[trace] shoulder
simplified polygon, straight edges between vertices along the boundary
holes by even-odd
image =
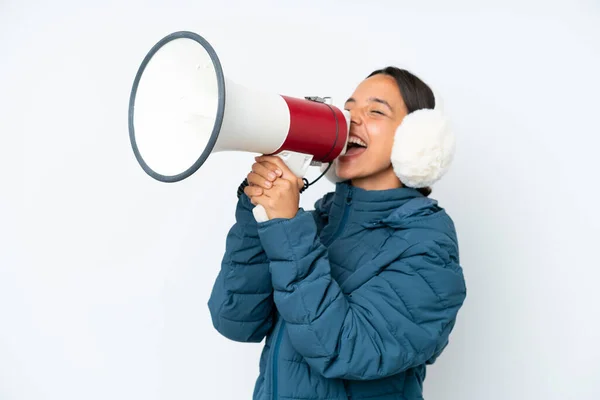
[[[379,222],[392,230],[392,236],[403,240],[412,251],[418,250],[425,254],[441,256],[448,261],[458,262],[459,254],[458,238],[454,221],[445,208],[441,207],[436,199],[425,197],[419,197],[410,200],[402,206],[395,210],[387,217]]]
[[[332,192],[328,192],[314,203],[314,212],[318,213],[321,215],[328,215],[330,209],[333,202],[334,194],[336,193]]]
[[[334,192],[328,192],[314,203],[314,209],[310,211],[318,226],[322,226],[326,224],[329,218],[331,207],[333,203]]]
[[[389,224],[393,226],[391,235],[404,243],[404,247],[398,259],[402,264],[410,266],[417,274],[423,277],[437,294],[439,298],[445,301],[460,300],[466,291],[465,283],[460,258],[459,245],[454,221],[447,211],[434,199],[426,197],[414,198],[387,218]]]

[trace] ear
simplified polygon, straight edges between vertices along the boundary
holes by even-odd
[[[423,109],[412,112],[405,117],[396,131],[393,144],[391,158],[394,172],[405,186],[419,188],[430,186],[443,177],[448,170],[454,158],[456,140],[449,123],[440,110],[436,109]]]

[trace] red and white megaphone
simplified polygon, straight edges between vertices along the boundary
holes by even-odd
[[[194,32],[182,31],[170,34],[154,45],[141,64],[134,81],[129,104],[129,136],[136,159],[147,174],[161,182],[177,182],[190,176],[200,168],[211,153],[222,151],[241,151],[278,155],[298,177],[304,177],[309,166],[332,162],[346,151],[350,122],[349,113],[334,106],[322,98],[294,98],[277,94],[266,93],[237,84],[226,78],[216,52],[204,38]],[[254,209],[254,216],[260,222],[268,219],[263,207],[259,206]]]

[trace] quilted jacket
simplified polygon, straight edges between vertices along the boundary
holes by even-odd
[[[208,303],[215,329],[229,339],[242,342],[265,342],[259,365],[259,374],[252,396],[253,400],[339,400],[343,399],[410,400],[423,399],[423,385],[427,365],[433,363],[447,345],[459,310],[466,298],[466,286],[459,260],[457,237],[453,221],[436,200],[424,196],[415,189],[403,188],[379,191],[367,191],[343,182],[315,203],[315,211],[300,210],[293,219],[274,219],[257,225],[251,211],[253,206],[243,193],[236,208],[236,220],[227,237],[225,255]]]

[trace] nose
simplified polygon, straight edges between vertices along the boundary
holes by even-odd
[[[353,107],[349,112],[350,112],[350,118],[351,124],[360,125],[362,122],[361,114],[358,109],[357,107]]]

